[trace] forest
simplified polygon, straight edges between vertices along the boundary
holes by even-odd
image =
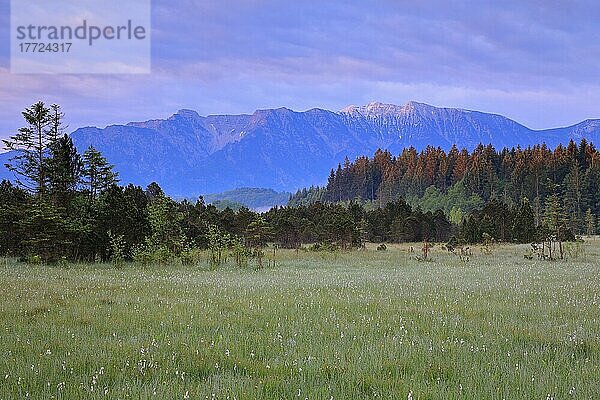
[[[175,259],[185,262],[199,258],[202,251],[209,250],[211,262],[218,263],[230,253],[238,264],[244,264],[249,257],[260,257],[266,244],[298,249],[304,245],[313,250],[360,248],[367,242],[432,242],[477,243],[488,241],[523,243],[542,241],[551,236],[563,240],[574,240],[576,235],[596,233],[595,218],[600,208],[600,156],[593,145],[584,141],[551,150],[542,145],[525,149],[505,149],[498,152],[490,146],[479,146],[472,152],[454,147],[447,154],[439,148],[430,147],[419,153],[413,148],[406,149],[396,158],[386,151],[377,151],[373,158],[363,157],[332,170],[326,187],[315,187],[298,191],[286,207],[275,207],[262,214],[246,208],[219,210],[201,197],[195,202],[171,199],[155,181],[145,188],[132,185],[119,185],[118,173],[103,155],[92,146],[79,155],[70,137],[63,132],[63,114],[59,106],[37,102],[22,113],[27,125],[3,143],[13,156],[7,166],[15,175],[15,182],[1,181],[0,189],[0,254],[32,262],[73,261],[111,261],[118,263],[131,260],[143,263],[169,262]]]
[[[498,151],[490,145],[479,145],[471,152],[465,149],[459,150],[455,144],[447,153],[440,148],[430,146],[418,153],[414,148],[405,149],[397,158],[387,151],[378,150],[372,158],[363,156],[350,163],[348,159],[331,171],[326,186],[299,190],[290,200],[290,205],[307,204],[315,202],[342,202],[351,200],[375,207],[381,207],[391,201],[403,198],[411,205],[429,211],[442,210],[455,225],[460,225],[470,214],[481,216],[481,210],[491,203],[499,205],[507,210],[520,208],[526,202],[533,210],[535,228],[546,224],[549,212],[558,212],[569,230],[575,235],[595,233],[595,219],[600,211],[600,154],[593,144],[582,139],[578,146],[572,139],[566,147],[561,145],[552,150],[543,144],[523,149],[519,147]]]

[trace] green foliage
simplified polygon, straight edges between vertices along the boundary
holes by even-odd
[[[269,240],[271,240],[273,236],[273,231],[271,225],[266,222],[262,216],[257,216],[248,226],[245,233],[246,242],[249,247],[254,247],[261,248],[265,246]]]
[[[585,220],[586,232],[587,236],[591,236],[595,234],[596,232],[596,219],[592,212],[590,208],[588,208],[585,215]]]
[[[109,164],[105,157],[97,150],[93,146],[89,146],[87,150],[83,153],[82,160],[83,164],[82,169],[82,182],[86,187],[91,199],[95,200],[101,192],[116,184],[119,181],[117,173],[113,171],[114,167],[113,165]]]
[[[236,266],[240,268],[247,268],[249,259],[252,255],[252,251],[245,246],[242,239],[238,237],[231,240],[231,254],[235,261]]]
[[[33,189],[15,188],[8,182],[0,183],[0,253],[25,258],[36,254],[45,262],[66,259],[72,261],[107,261],[112,259],[119,263],[132,259],[145,264],[178,261],[195,265],[202,250],[208,249],[210,265],[222,265],[231,255],[239,267],[247,264],[251,248],[260,264],[259,250],[273,241],[273,248],[300,248],[303,243],[318,243],[314,248],[365,249],[365,242],[446,242],[454,234],[464,243],[482,243],[486,234],[501,242],[527,242],[555,237],[560,241],[572,240],[574,232],[594,232],[600,194],[600,156],[593,146],[584,142],[578,147],[574,144],[551,151],[542,146],[498,152],[490,146],[478,146],[472,153],[454,148],[447,154],[440,149],[429,148],[418,154],[414,149],[406,149],[396,158],[387,151],[377,151],[372,159],[360,157],[353,163],[347,160],[331,173],[326,187],[299,191],[289,202],[298,206],[275,207],[262,214],[244,207],[219,209],[200,198],[196,203],[170,199],[155,181],[144,190],[132,185],[121,187],[113,168],[99,151],[91,147],[80,158],[69,136],[62,135],[62,114],[57,106],[50,109],[39,103],[24,112],[28,127],[5,143],[16,153],[11,166],[24,180],[33,184]],[[243,189],[237,192],[260,197],[270,190]],[[535,195],[530,205],[525,194]],[[549,174],[548,163],[554,168]]]
[[[19,226],[24,217],[26,208],[25,206],[29,200],[27,195],[23,190],[13,186],[10,182],[3,180],[0,184],[0,255],[19,255],[19,250],[21,239],[25,233],[21,230]]]
[[[202,250],[197,248],[188,246],[181,252],[179,257],[183,265],[197,266],[201,264],[205,260],[205,256]]]
[[[149,266],[150,265],[165,265],[174,260],[174,256],[165,245],[156,245],[147,241],[146,243],[140,244],[133,247],[132,252],[132,257],[133,261],[141,265]]]
[[[19,230],[28,234],[21,236],[20,246],[24,255],[37,255],[45,262],[53,262],[58,260],[64,256],[69,256],[72,244],[70,224],[62,218],[57,208],[42,198],[36,198],[25,211],[23,218],[19,223]]]
[[[62,207],[66,207],[71,199],[75,196],[75,192],[80,181],[81,177],[82,161],[71,138],[65,134],[64,136],[60,137],[51,143],[49,147],[50,151],[50,156],[47,161],[48,171],[48,187],[53,203]]]
[[[453,224],[457,226],[461,224],[463,220],[465,215],[464,211],[460,208],[453,206],[449,214],[449,219]]]
[[[455,225],[460,225],[464,216],[481,209],[492,200],[497,200],[512,208],[518,207],[525,198],[532,200],[535,227],[540,226],[543,215],[543,206],[550,195],[557,194],[561,199],[570,229],[573,233],[585,232],[584,210],[590,208],[594,215],[600,215],[600,154],[594,146],[583,139],[578,147],[572,140],[567,147],[560,145],[551,151],[544,144],[526,148],[496,150],[490,145],[480,145],[470,152],[465,149],[459,150],[455,145],[449,152],[430,146],[418,153],[414,148],[404,149],[399,156],[394,156],[388,151],[377,151],[372,158],[361,156],[352,163],[348,161],[331,170],[326,187],[299,190],[292,198],[288,204],[295,206],[322,202],[341,203],[355,201],[365,205],[365,209],[382,208],[388,203],[405,197],[411,206],[433,212],[441,208]]]
[[[515,242],[522,243],[527,243],[535,241],[536,237],[535,218],[533,209],[527,199],[523,199],[520,208],[514,214],[512,230],[512,237]]]
[[[126,244],[124,240],[124,235],[115,235],[110,231],[108,231],[108,235],[110,242],[110,255],[112,263],[117,266],[122,266],[125,260]]]
[[[581,258],[585,256],[585,252],[584,241],[580,237],[576,237],[574,241],[569,242],[565,243],[565,251],[568,257],[572,259],[577,259]]]
[[[552,235],[561,241],[567,241],[575,238],[574,237],[569,224],[569,220],[565,212],[561,201],[558,195],[554,194],[554,195],[549,196],[546,202],[544,214],[543,223],[550,233]]]
[[[308,189],[304,188],[305,189],[298,190],[295,194],[291,196],[287,204],[292,207],[302,206],[306,206],[312,204],[323,201],[327,190],[326,188],[312,186]]]
[[[410,205],[417,206],[423,210],[428,211],[432,211],[441,210],[450,216],[450,221],[456,225],[460,225],[465,214],[475,210],[479,209],[484,205],[484,201],[476,194],[470,193],[462,180],[453,185],[444,193],[435,186],[431,186],[426,189],[423,197],[419,198],[415,196],[411,196]]]
[[[334,252],[340,250],[340,246],[334,243],[322,242],[318,242],[320,243],[315,243],[311,245],[308,249],[311,251],[318,252]]]
[[[57,137],[59,118],[54,119],[50,108],[48,108],[40,101],[21,112],[28,126],[19,129],[18,133],[7,140],[3,140],[6,150],[15,152],[6,167],[17,175],[16,183],[21,187],[34,192],[40,196],[44,196],[46,192],[48,176],[48,148],[53,144]]]
[[[228,208],[234,211],[238,211],[243,208],[245,207],[245,205],[241,203],[235,202],[228,199],[224,199],[222,200],[215,200],[211,202],[212,205],[216,207],[217,210],[222,211],[223,211]]]
[[[149,267],[144,271],[75,264],[68,269],[31,266],[1,261],[0,327],[3,352],[0,392],[1,399],[40,398],[84,399],[127,398],[194,399],[367,399],[407,399],[410,392],[413,399],[544,399],[548,397],[594,399],[600,391],[598,319],[597,289],[600,285],[600,242],[584,242],[587,260],[572,259],[551,263],[530,262],[522,258],[522,246],[500,246],[492,256],[474,256],[467,266],[448,252],[435,252],[435,262],[419,263],[409,258],[403,246],[388,246],[388,251],[338,252],[335,257],[318,253],[281,250],[278,267],[255,273],[243,268],[216,272],[174,264]]]
[[[536,240],[539,230],[535,225],[533,209],[525,198],[518,208],[507,204],[499,200],[493,199],[484,206],[481,210],[473,211],[465,218],[460,230],[460,240],[466,243],[484,243],[487,238],[494,238],[495,241],[505,242],[528,243]]]
[[[209,256],[209,263],[212,268],[217,267],[227,261],[227,250],[231,243],[231,236],[227,233],[221,231],[216,225],[210,225],[206,235],[208,244]]]

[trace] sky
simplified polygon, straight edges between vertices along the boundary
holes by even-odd
[[[10,73],[10,0],[0,0],[0,138],[6,138],[22,126],[21,110],[39,100],[62,105],[70,131],[82,126],[98,126],[167,117],[184,107],[202,114],[252,113],[256,109],[286,107],[300,111],[316,107],[334,110],[375,101],[402,104],[412,100],[439,106],[464,108],[502,114],[534,129],[566,126],[588,118],[600,118],[600,2],[592,0],[423,1],[385,0],[370,1],[316,0],[290,1],[252,0],[152,0],[152,73],[136,75],[105,74],[101,75],[19,75]]]

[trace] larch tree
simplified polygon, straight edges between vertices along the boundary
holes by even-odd
[[[17,175],[15,182],[20,186],[42,197],[46,194],[47,184],[47,161],[50,156],[48,150],[49,146],[56,140],[55,128],[57,123],[60,124],[60,114],[55,116],[58,121],[53,118],[51,111],[41,100],[22,112],[27,126],[19,129],[18,133],[3,141],[6,150],[15,152],[5,167]]]

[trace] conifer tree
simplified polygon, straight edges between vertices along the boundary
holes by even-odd
[[[585,216],[586,232],[587,236],[592,236],[594,235],[596,231],[596,227],[595,218],[590,208],[588,208]]]
[[[527,198],[524,198],[519,209],[516,213],[513,224],[512,239],[520,243],[534,242],[536,234],[535,223],[535,218],[534,211]]]
[[[30,198],[24,190],[14,186],[7,180],[0,181],[0,256],[8,254],[17,255],[19,252],[19,246],[23,232],[20,231],[19,223],[22,219],[26,208],[24,206]]]
[[[37,194],[41,198],[46,194],[47,178],[47,171],[48,147],[56,140],[55,127],[59,121],[54,121],[50,110],[40,101],[21,112],[28,126],[20,128],[18,133],[7,140],[3,140],[6,150],[15,152],[5,167],[17,175],[15,180],[18,185]],[[59,120],[61,116],[55,116]]]
[[[245,234],[248,247],[256,247],[260,248],[265,246],[270,239],[272,238],[273,234],[273,230],[269,223],[268,224],[262,216],[258,216],[255,220],[250,223],[247,228]]]
[[[583,217],[582,206],[584,194],[583,193],[583,175],[578,161],[574,160],[571,164],[569,171],[564,180],[565,195],[564,200],[565,211],[567,215],[571,231],[575,233],[579,232]]]
[[[48,174],[49,192],[55,204],[59,206],[65,206],[67,201],[74,193],[81,178],[82,162],[81,157],[78,153],[71,138],[65,134],[50,145],[50,157],[47,162],[48,168]]]
[[[546,202],[544,220],[544,224],[551,236],[549,240],[551,244],[550,251],[552,251],[553,242],[558,242],[561,260],[563,257],[563,252],[562,241],[570,238],[568,225],[569,223],[568,219],[565,213],[558,194],[554,194],[549,196]],[[552,253],[550,253],[550,258],[552,258]]]
[[[87,150],[83,154],[82,182],[83,182],[87,189],[91,200],[96,200],[99,194],[100,193],[118,182],[118,173],[113,171],[114,166],[108,163],[105,157],[97,150],[93,146],[89,146]]]

